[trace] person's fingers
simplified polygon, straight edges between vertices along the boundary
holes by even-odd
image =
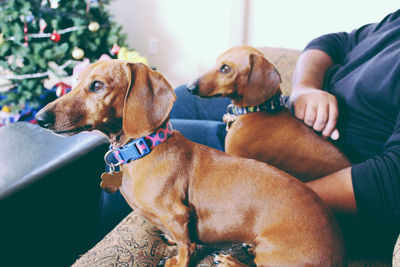
[[[313,127],[314,123],[316,119],[317,113],[317,107],[313,105],[307,105],[305,109],[304,123],[307,125],[311,127]]]
[[[336,125],[339,113],[338,115],[338,112],[337,105],[332,104],[330,105],[329,106],[329,117],[325,127],[322,132],[322,135],[326,137],[330,137],[329,136],[334,140],[337,140],[339,137],[339,133],[336,128]],[[336,133],[335,131],[336,129]]]
[[[316,119],[313,125],[313,129],[316,131],[321,132],[325,127],[327,125],[329,109],[329,106],[327,105],[320,104],[318,107],[316,118]]]
[[[304,103],[306,102],[298,101],[294,103],[294,109],[295,117],[302,121],[304,120],[306,104]]]
[[[339,131],[336,129],[335,129],[330,136],[331,139],[334,140],[338,140],[340,135],[339,136]]]

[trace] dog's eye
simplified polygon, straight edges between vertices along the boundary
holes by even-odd
[[[232,69],[227,65],[223,64],[220,68],[219,71],[222,73],[227,73]]]
[[[99,81],[93,81],[90,86],[90,91],[97,92],[98,92],[104,89],[105,86],[104,83],[103,83]]]

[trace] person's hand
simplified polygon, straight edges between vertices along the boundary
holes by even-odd
[[[304,87],[306,88],[297,89],[295,94],[291,94],[290,101],[294,106],[294,113],[297,118],[303,121],[307,125],[311,127],[317,132],[321,132],[323,137],[329,137],[334,140],[339,139],[339,133],[336,126],[338,115],[338,107],[336,97],[331,94],[319,89]]]

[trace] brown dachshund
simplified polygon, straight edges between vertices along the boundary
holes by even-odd
[[[225,142],[225,149],[227,153],[266,162],[290,174],[303,181],[308,181],[319,178],[346,167],[350,165],[349,161],[341,151],[329,141],[322,138],[303,123],[292,116],[289,110],[282,105],[280,85],[281,81],[280,75],[273,65],[268,61],[260,51],[248,46],[239,46],[231,49],[219,56],[216,63],[212,69],[187,87],[190,93],[205,97],[222,96],[230,98],[235,106],[230,108],[238,112],[247,112],[246,114],[234,116],[235,120],[229,129]],[[255,111],[258,106],[261,112],[251,112],[252,106]]]
[[[132,64],[117,60],[109,60],[91,65],[82,75],[78,85],[69,93],[44,107],[36,116],[38,124],[59,134],[70,135],[86,130],[99,130],[108,136],[114,149],[110,151],[121,164],[121,172],[109,176],[121,177],[120,181],[108,183],[108,187],[118,186],[122,194],[131,207],[165,232],[175,240],[179,250],[178,255],[166,261],[165,266],[193,266],[191,259],[197,244],[211,245],[243,242],[254,246],[255,262],[258,266],[343,266],[344,254],[341,233],[332,214],[313,191],[286,173],[264,163],[231,155],[187,140],[179,132],[170,130],[169,114],[176,97],[172,88],[163,76],[142,64]],[[130,147],[133,142],[136,150],[147,155],[130,161],[114,152]],[[240,266],[240,262],[222,256],[221,265]],[[142,140],[151,141],[159,131],[159,143],[148,143],[148,147],[143,148]],[[150,153],[142,152],[153,145]]]

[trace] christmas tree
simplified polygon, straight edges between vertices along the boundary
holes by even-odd
[[[121,27],[112,21],[112,17],[105,8],[109,1],[102,0],[10,0],[8,1],[0,1],[0,119],[0,125],[20,119],[27,114],[31,115],[41,107],[51,100],[50,93],[56,91],[59,96],[63,94],[71,88],[71,77],[74,67],[84,60],[88,62],[95,62],[103,55],[107,55],[113,58],[117,57],[119,48],[125,46],[126,36],[121,33]],[[127,48],[123,47],[125,54],[127,53]]]

